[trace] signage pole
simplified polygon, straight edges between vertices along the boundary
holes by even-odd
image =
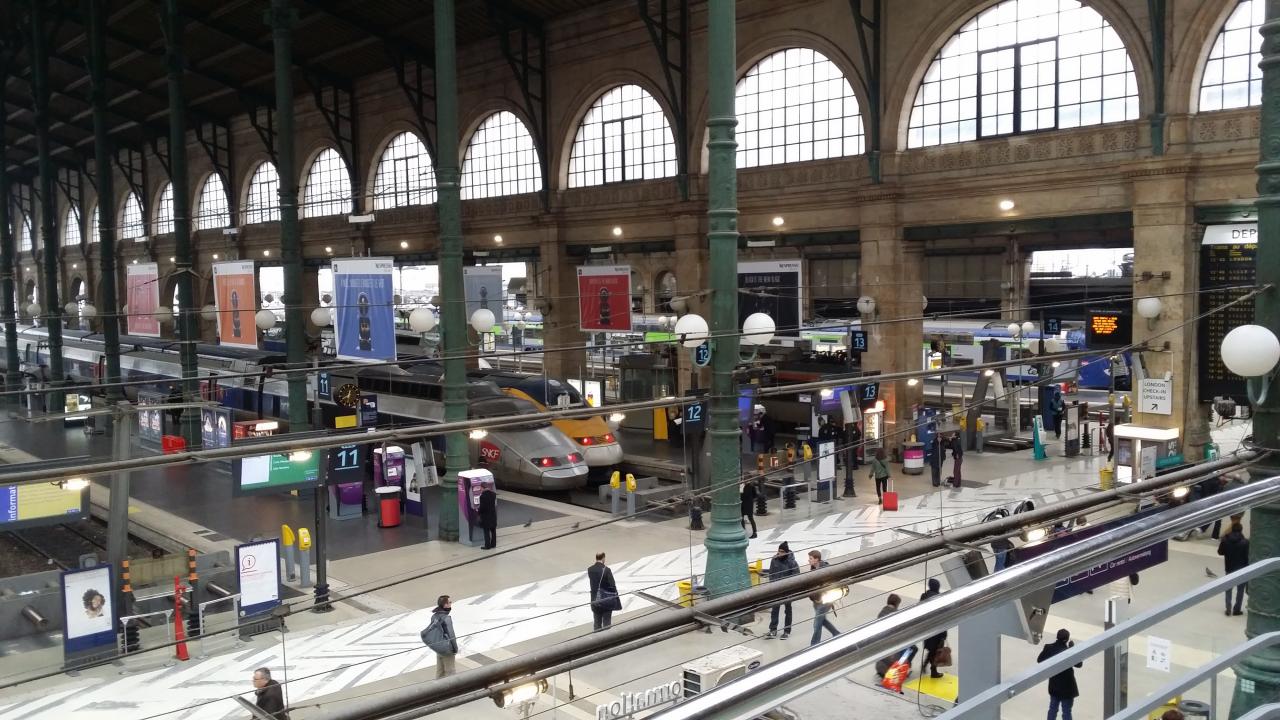
[[[130,492],[130,470],[121,470],[111,474],[109,496],[107,558],[108,564],[113,568],[119,568],[127,553],[128,539],[128,507]],[[130,403],[126,400],[122,400],[116,406],[116,412],[112,414],[113,462],[122,463],[129,459],[132,440],[133,419],[129,411]],[[121,594],[119,588],[113,588],[114,607],[120,608]]]

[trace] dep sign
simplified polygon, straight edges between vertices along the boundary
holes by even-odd
[[[1153,414],[1172,415],[1172,381],[1158,378],[1146,378],[1141,381],[1139,396],[1139,412]]]

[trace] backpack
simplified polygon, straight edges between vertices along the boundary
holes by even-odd
[[[420,634],[422,642],[430,649],[438,654],[451,655],[455,653],[452,640],[448,635],[446,626],[440,613],[434,613],[429,625]]]

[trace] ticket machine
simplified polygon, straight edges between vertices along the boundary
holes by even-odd
[[[458,473],[458,494],[460,529],[459,540],[464,544],[474,546],[477,542],[473,533],[479,529],[478,511],[480,495],[487,489],[493,489],[495,485],[494,475],[489,471],[482,469],[472,469]]]

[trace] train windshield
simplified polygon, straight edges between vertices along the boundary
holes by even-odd
[[[469,417],[473,419],[494,418],[503,418],[515,415],[535,415],[540,412],[532,403],[516,398],[505,396],[504,397],[490,398],[474,401],[470,404]],[[523,429],[532,429],[550,427],[551,423],[545,420],[533,420],[518,426]]]
[[[585,405],[584,399],[578,390],[568,384],[555,379],[532,378],[518,384],[514,387],[529,396],[529,397],[547,407],[566,406],[581,406]]]

